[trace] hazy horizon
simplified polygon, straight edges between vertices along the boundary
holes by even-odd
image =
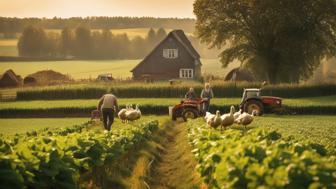
[[[128,17],[147,17],[170,18],[195,18],[193,11],[193,4],[194,0],[171,0],[167,1],[151,0],[71,0],[73,1],[63,0],[53,1],[47,0],[0,0],[0,16],[5,17],[16,17],[20,18],[29,17],[49,18],[58,17],[64,18],[75,17],[105,16],[113,17],[115,16]]]

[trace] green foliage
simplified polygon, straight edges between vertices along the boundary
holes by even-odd
[[[310,77],[315,69],[323,58],[334,55],[336,50],[336,15],[335,11],[336,7],[336,2],[333,0],[320,1],[310,0],[305,1],[295,0],[248,1],[244,0],[233,1],[227,0],[197,0],[194,4],[194,12],[197,18],[196,27],[199,37],[204,41],[212,46],[224,49],[220,55],[223,66],[225,66],[237,59],[243,62],[245,66],[250,67],[258,77],[271,83],[278,83],[283,82],[294,83]]]
[[[36,88],[38,89],[21,90],[17,92],[17,100],[45,100],[68,99],[95,99],[107,92],[111,92],[119,97],[128,98],[183,98],[190,86],[194,87],[196,94],[200,94],[203,87],[202,83],[189,83],[182,85],[173,86],[166,84],[165,85],[159,84],[144,85],[144,83],[139,83],[135,85],[118,85],[110,87],[106,86],[102,87],[77,87],[42,89]],[[320,96],[335,95],[336,91],[336,85],[332,84],[325,84],[323,85],[271,85],[262,89],[262,95],[267,95],[278,96],[284,98],[295,98]],[[214,83],[212,87],[216,98],[229,97],[241,97],[243,93],[244,88],[260,88],[260,83],[240,83],[222,82],[220,83]]]
[[[10,119],[0,119],[0,133],[4,135],[13,135],[17,133],[24,133],[28,131],[35,130],[40,130],[46,128],[52,129],[55,128],[66,128],[71,127],[75,125],[82,124],[88,121],[89,119],[88,117],[80,118],[68,118],[70,117],[64,118],[24,118],[20,117],[22,118]]]
[[[43,30],[32,27],[28,27],[20,38],[18,44],[20,56],[28,56],[39,57],[48,56],[59,57],[59,55],[68,56],[72,56],[83,59],[90,59],[94,58],[99,59],[124,59],[128,58],[131,59],[142,58],[148,54],[154,47],[161,40],[166,36],[166,32],[162,28],[157,32],[153,29],[149,30],[148,37],[145,39],[139,36],[132,40],[131,41],[126,33],[123,34],[113,35],[109,29],[105,29],[101,31],[95,31],[83,26],[79,26],[73,31],[69,28],[64,28],[60,34],[56,33],[47,33]],[[35,42],[39,40],[39,43]]]
[[[47,43],[48,39],[46,34],[43,29],[30,26],[23,31],[23,32],[18,43],[19,56],[34,56],[38,57],[49,53],[47,50]]]
[[[158,121],[149,121],[121,129],[116,129],[110,132],[89,130],[86,129],[87,125],[70,128],[49,131],[31,132],[24,135],[17,135],[12,138],[9,137],[0,139],[0,172],[7,175],[1,174],[0,178],[1,186],[6,188],[21,188],[25,186],[29,188],[74,188],[78,187],[78,180],[81,174],[93,171],[105,165],[112,164],[120,157],[139,144],[147,139],[154,131],[158,129]]]
[[[28,100],[39,99],[43,100],[54,99],[95,99],[99,98],[104,94],[108,93],[108,88],[96,88],[90,87],[92,88],[63,88],[46,90],[42,89],[40,90],[36,90],[18,91],[17,94],[17,99],[20,100]]]
[[[21,33],[26,26],[31,25],[37,25],[43,28],[50,29],[58,29],[67,26],[71,28],[74,28],[84,23],[89,27],[95,29],[109,28],[114,29],[137,28],[180,28],[189,32],[193,32],[194,30],[195,19],[187,18],[164,18],[142,17],[108,17],[104,16],[98,17],[93,16],[91,17],[84,17],[62,18],[29,18],[7,17],[0,17],[0,33],[10,34],[15,33]]]
[[[203,120],[199,119],[188,123],[189,132],[188,137],[193,148],[193,152],[198,162],[198,169],[204,181],[208,184],[210,188],[317,188],[334,188],[336,185],[336,164],[332,157],[325,156],[324,147],[320,145],[317,146],[298,142],[294,140],[283,138],[278,132],[263,128],[257,128],[250,130],[245,133],[239,130],[230,129],[222,133],[207,126]]]

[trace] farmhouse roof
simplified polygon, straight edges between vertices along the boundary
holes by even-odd
[[[192,57],[196,60],[200,59],[200,55],[199,54],[192,45],[191,43],[183,31],[184,30],[174,30],[170,32],[165,39],[164,39],[154,48],[153,49],[138,65],[134,67],[131,71],[132,72],[141,65],[149,58],[152,53],[154,53],[157,48],[168,39],[172,36],[174,38],[180,43],[182,44],[182,45]]]

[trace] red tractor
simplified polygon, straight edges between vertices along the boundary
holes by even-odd
[[[278,97],[266,96],[261,96],[261,89],[249,88],[251,89],[244,89],[244,94],[243,92],[242,100],[240,105],[240,109],[251,114],[253,110],[256,110],[257,115],[261,115],[265,112],[276,113],[283,113],[284,111],[282,107],[282,99]],[[179,117],[182,117],[184,120],[198,118],[196,117],[204,116],[205,114],[202,109],[202,106],[206,99],[196,99],[194,100],[182,100],[180,104],[176,105],[172,108],[172,119],[175,120]]]
[[[251,89],[244,89],[244,91],[240,107],[243,111],[251,114],[253,110],[256,110],[257,114],[257,115],[261,115],[265,112],[275,113],[279,113],[283,112],[282,103],[282,99],[278,97],[266,96],[261,96],[261,89],[249,88]]]
[[[191,99],[182,100],[180,104],[175,105],[172,110],[172,119],[175,120],[180,117],[182,117],[185,121],[188,119],[194,119],[200,116],[206,115],[205,114],[202,110],[202,106],[205,101],[204,99],[198,98],[200,99],[189,100]]]

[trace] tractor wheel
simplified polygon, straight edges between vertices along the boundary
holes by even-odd
[[[182,114],[184,121],[187,121],[189,119],[194,119],[198,117],[198,111],[194,109],[189,108],[185,109],[182,113]]]
[[[252,114],[253,111],[256,110],[258,116],[259,116],[263,115],[264,109],[263,105],[260,101],[254,100],[249,100],[246,102],[245,103],[243,107],[244,108],[244,112],[248,112],[246,113]]]

